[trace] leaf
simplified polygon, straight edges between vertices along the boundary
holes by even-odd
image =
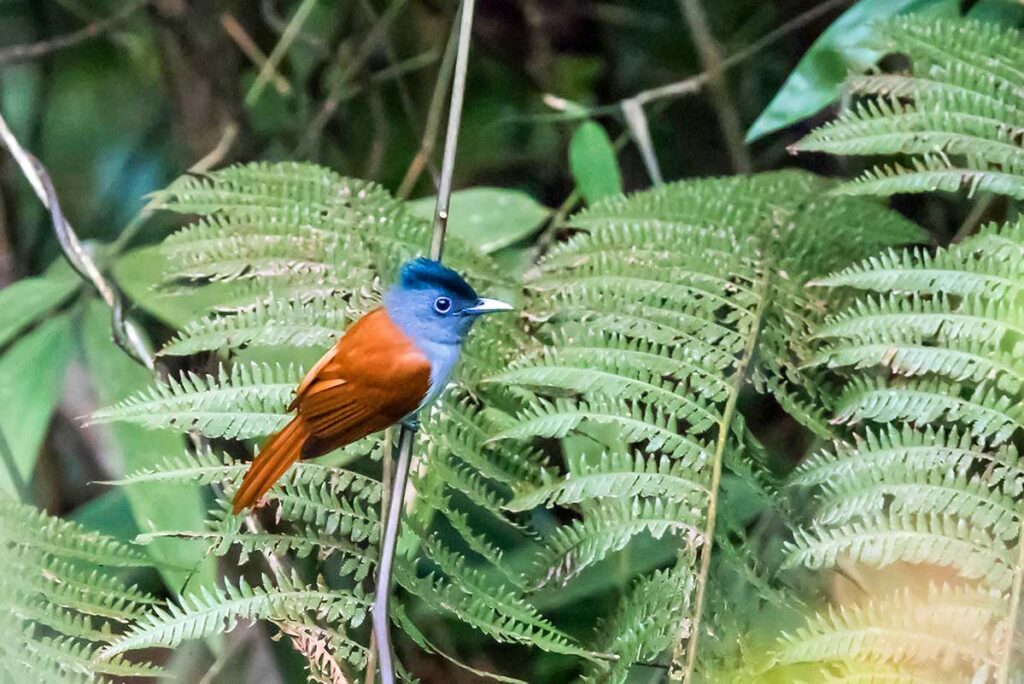
[[[6,344],[26,327],[41,318],[68,298],[75,290],[80,281],[67,273],[62,271],[51,275],[22,279],[0,290],[0,347]]]
[[[592,121],[586,121],[576,131],[571,140],[569,149],[570,167],[578,189],[588,204],[592,204],[601,198],[622,193],[622,180],[613,143],[602,126]]]
[[[0,360],[0,406],[5,407],[0,413],[0,427],[12,453],[14,461],[23,480],[28,481],[31,477],[40,447],[50,422],[51,415],[60,397],[65,373],[71,355],[72,343],[72,325],[69,316],[60,316],[47,321],[15,344]],[[14,487],[5,468],[0,475],[3,488],[14,493]]]
[[[85,357],[100,403],[109,404],[149,387],[153,379],[149,371],[136,364],[120,349],[112,343],[109,318],[106,310],[97,300],[90,304],[86,315],[81,338]],[[204,529],[205,507],[201,490],[197,487],[160,483],[131,485],[127,487],[127,496],[138,527],[144,532],[184,529]],[[159,465],[166,457],[180,454],[183,442],[182,437],[170,431],[150,430],[120,422],[111,428],[125,470],[134,471]],[[215,566],[213,558],[205,558],[205,548],[163,538],[146,547],[170,589],[178,591],[193,568],[198,568],[190,586],[214,586]]]
[[[482,187],[464,190],[453,193],[449,210],[448,232],[484,253],[492,253],[528,237],[551,212],[523,191],[500,188]],[[412,215],[429,221],[433,219],[436,198],[432,196],[409,202],[407,208]]]
[[[874,64],[883,55],[869,44],[874,34],[874,22],[879,19],[912,12],[951,10],[955,12],[957,3],[952,0],[861,0],[838,18],[821,34],[801,60],[772,100],[747,132],[745,140],[749,143],[813,115],[834,101],[841,91],[841,86],[849,71],[860,71]]]

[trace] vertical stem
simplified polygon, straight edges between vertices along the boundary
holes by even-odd
[[[435,261],[441,261],[446,232],[456,151],[463,105],[474,7],[474,0],[464,0],[462,5],[458,48],[456,59],[447,130],[436,206],[430,255]]]
[[[397,464],[395,470],[386,523],[377,574],[375,600],[372,612],[373,632],[376,643],[382,683],[392,684],[395,680],[394,652],[390,637],[390,625],[389,606],[393,563],[412,450],[415,435],[415,431],[403,425],[399,439]]]
[[[389,606],[392,571],[416,429],[410,424],[402,423],[398,446],[398,453],[377,573],[375,600],[372,613],[373,631],[377,647],[382,684],[393,684],[395,680],[395,659],[390,634]],[[430,254],[432,259],[441,261],[446,231],[456,151],[464,96],[475,0],[463,0],[461,10],[458,43],[443,160],[438,192]]]
[[[704,70],[709,76],[709,85],[714,106],[718,113],[719,122],[735,171],[745,174],[751,171],[751,160],[745,144],[743,132],[739,117],[729,92],[723,66],[725,62],[720,49],[714,39],[700,0],[679,0],[681,12],[686,20]]]
[[[718,497],[725,451],[738,402],[739,395],[755,353],[764,315],[770,298],[770,272],[765,272],[759,288],[759,300],[751,322],[746,344],[731,382],[730,391],[720,423],[709,493],[705,532],[700,554],[700,564],[690,633],[685,642],[686,663],[681,675],[678,669],[683,653],[683,637],[677,640],[673,661],[672,681],[680,681],[689,684],[692,680],[696,663],[705,597],[714,542]]]

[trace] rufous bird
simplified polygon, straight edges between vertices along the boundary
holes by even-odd
[[[304,376],[288,409],[297,413],[283,429],[268,439],[245,475],[232,505],[235,514],[256,503],[297,460],[320,456],[397,423],[414,424],[418,412],[433,402],[443,391],[460,356],[462,343],[479,315],[512,310],[510,304],[482,297],[455,271],[427,258],[416,258],[402,265],[398,282],[385,293],[382,305],[361,317]]]

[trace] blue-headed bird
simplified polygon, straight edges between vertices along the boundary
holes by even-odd
[[[455,271],[429,259],[417,258],[402,265],[398,282],[385,293],[382,305],[355,322],[323,357],[305,374],[288,409],[297,414],[281,431],[270,437],[250,466],[234,499],[233,510],[236,514],[258,501],[297,460],[320,456],[397,423],[414,421],[417,413],[441,395],[460,356],[462,343],[479,315],[511,310],[510,304],[482,297]]]

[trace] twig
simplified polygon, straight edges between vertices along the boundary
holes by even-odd
[[[327,123],[334,114],[342,101],[343,91],[369,58],[374,50],[387,36],[387,31],[409,0],[393,0],[379,20],[368,33],[365,39],[334,85],[329,92],[327,97],[305,131],[296,150],[297,156],[304,156],[310,151]]]
[[[433,166],[432,156],[440,126],[443,109],[448,93],[458,45],[458,23],[456,22],[450,35],[439,69],[420,146],[403,179],[396,194],[401,199],[408,198],[420,177],[424,168],[430,168],[437,182],[437,174]]]
[[[149,0],[138,0],[106,18],[95,21],[82,28],[67,34],[38,42],[12,46],[0,51],[0,66],[13,64],[45,56],[51,53],[74,46],[100,36],[118,24],[124,21],[147,4]]]
[[[682,654],[684,640],[682,635],[677,638],[674,650],[672,680],[690,684],[693,678],[702,624],[703,609],[710,568],[718,506],[718,499],[725,451],[731,431],[733,417],[736,413],[740,393],[756,351],[764,316],[771,295],[771,273],[766,271],[759,288],[760,295],[744,350],[730,383],[729,394],[719,425],[719,431],[712,469],[705,528],[700,554],[700,565],[689,637],[685,641],[686,665],[681,678],[677,669]]]
[[[784,37],[822,16],[851,2],[853,0],[828,0],[809,9],[766,34],[747,47],[720,61],[715,72],[707,71],[677,82],[642,91],[632,97],[644,105],[661,99],[672,98],[697,92],[712,78],[746,61]]]
[[[4,119],[0,115],[0,137],[40,200],[50,213],[55,233],[65,257],[74,270],[85,280],[90,283],[112,312],[112,332],[115,343],[133,359],[150,369],[154,369],[154,358],[142,334],[134,323],[124,318],[123,301],[120,291],[115,284],[107,280],[83,247],[74,231],[63,215],[56,192],[48,173],[41,163],[21,146]]]
[[[398,454],[378,568],[373,613],[373,630],[376,640],[382,683],[389,684],[395,683],[395,667],[393,646],[391,642],[389,606],[393,563],[416,429],[410,425],[403,423],[399,437]],[[430,255],[435,261],[441,261],[447,224],[455,160],[464,96],[475,0],[463,0],[460,12],[458,40],[446,139],[436,206]]]
[[[126,226],[112,245],[112,251],[117,254],[126,247],[160,206],[169,194],[165,189],[152,194],[149,200],[130,222]],[[228,154],[236,141],[239,130],[237,125],[233,122],[225,125],[221,137],[213,149],[188,169],[190,174],[202,174],[220,164]]]
[[[679,0],[680,9],[688,25],[704,71],[710,74],[708,83],[713,103],[717,111],[720,125],[735,170],[743,175],[751,171],[751,160],[744,142],[743,130],[733,101],[730,94],[722,65],[723,57],[720,49],[714,38],[699,0]]]
[[[269,69],[270,73],[269,77],[277,92],[282,95],[290,95],[292,91],[290,84],[276,69],[269,65],[267,57],[234,16],[229,12],[224,12],[220,18],[220,22],[225,31],[232,39],[249,60],[262,71],[264,69]]]
[[[279,64],[291,46],[303,25],[317,4],[317,0],[303,0],[269,56],[261,68],[255,81],[246,96],[245,103],[250,106],[257,100]]]

